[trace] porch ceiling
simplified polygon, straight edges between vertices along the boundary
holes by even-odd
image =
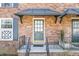
[[[26,9],[16,13],[16,15],[26,15],[35,16],[39,15],[39,16],[52,15],[59,15],[61,14],[53,9],[53,10],[50,9],[38,8],[37,9],[33,8],[34,9]]]

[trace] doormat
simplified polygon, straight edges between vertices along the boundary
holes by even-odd
[[[43,45],[32,45],[35,47],[43,47]]]

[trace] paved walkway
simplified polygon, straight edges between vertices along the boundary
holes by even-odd
[[[34,47],[32,44],[30,52],[46,52],[46,45],[45,45],[42,47]],[[49,52],[53,52],[56,51],[54,52],[58,51],[56,52],[60,51],[58,52],[65,51],[58,45],[49,45]]]
[[[46,46],[44,45],[43,47],[39,47],[31,45],[31,49],[30,52],[46,52]]]
[[[60,52],[64,51],[63,48],[58,45],[49,45],[49,52]]]
[[[61,56],[64,52],[75,53],[79,53],[79,47],[72,46],[72,48],[71,49],[67,49],[66,51],[66,49],[64,50],[61,46],[57,45],[49,45],[49,52],[51,55],[56,54],[61,54]],[[41,46],[35,46],[31,45],[30,54],[28,55],[36,55],[34,56],[39,55],[40,57],[40,55],[44,56],[42,55],[47,55],[46,46],[47,45]],[[18,53],[21,53],[18,55],[24,55],[28,52],[26,51],[27,45],[25,45],[21,47],[19,51],[18,49]],[[74,47],[75,47],[75,48],[74,49]]]

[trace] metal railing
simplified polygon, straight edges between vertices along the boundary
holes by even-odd
[[[18,45],[18,49],[20,49],[25,43],[25,35],[19,37]]]
[[[29,55],[31,46],[30,43],[30,37],[28,37],[26,38],[27,42],[27,47],[26,51],[28,51],[26,53],[28,57]]]
[[[49,50],[49,46],[48,39],[46,36],[46,46],[47,56],[50,56]]]
[[[26,45],[27,45],[26,52],[26,56],[29,56],[30,51],[31,47],[30,37],[23,36],[24,40],[23,42],[25,46]],[[47,56],[50,56],[49,50],[49,46],[48,39],[46,36],[46,41],[45,46],[46,44],[46,50]],[[24,42],[25,40],[25,44]],[[24,39],[24,37],[25,37],[25,38]],[[22,45],[23,45],[23,44],[22,43]]]

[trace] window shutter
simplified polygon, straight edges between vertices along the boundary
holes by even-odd
[[[15,18],[13,20],[13,40],[16,41],[18,40],[18,20],[19,19]]]
[[[13,3],[13,6],[14,8],[18,7],[18,3]]]

